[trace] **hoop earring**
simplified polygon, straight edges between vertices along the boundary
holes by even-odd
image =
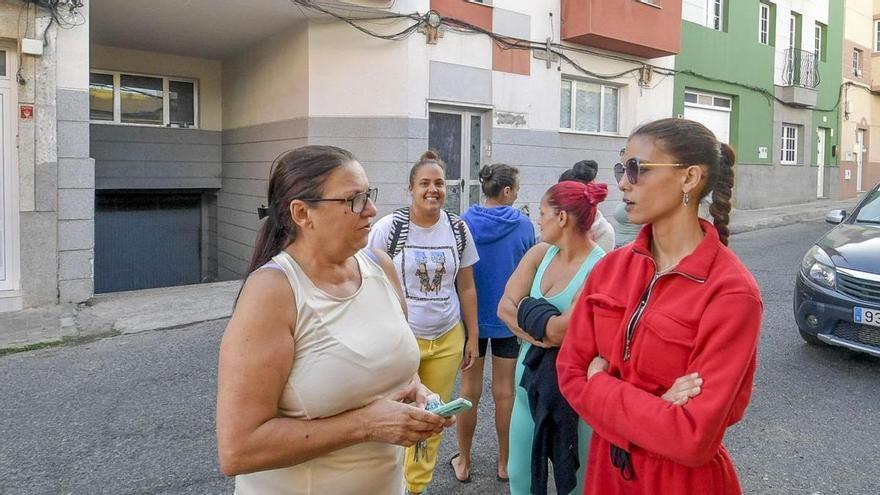
[[[689,195],[686,191],[683,195],[683,203],[686,208],[689,204]]]

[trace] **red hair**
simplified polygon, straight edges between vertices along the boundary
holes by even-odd
[[[585,233],[589,231],[595,219],[597,205],[607,197],[608,191],[606,184],[593,182],[586,184],[574,181],[562,181],[552,186],[546,193],[548,204],[556,210],[563,211],[574,217],[576,226],[580,231]]]

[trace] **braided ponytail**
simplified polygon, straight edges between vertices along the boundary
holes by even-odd
[[[732,190],[734,185],[734,172],[735,154],[732,148],[728,144],[720,143],[721,149],[721,154],[717,171],[718,175],[717,180],[712,191],[712,201],[709,211],[713,219],[714,226],[718,232],[720,241],[727,246],[730,233],[729,224],[729,216],[731,209]]]

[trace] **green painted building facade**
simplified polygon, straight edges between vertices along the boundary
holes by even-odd
[[[792,11],[791,1],[726,0],[713,12],[714,0],[684,0],[681,52],[677,55],[673,114],[704,122],[723,140],[725,136],[737,153],[737,183],[734,193],[735,205],[740,208],[756,208],[812,201],[819,196],[836,197],[839,123],[838,97],[842,81],[843,3],[832,0],[801,2],[805,12]],[[823,184],[820,191],[818,173],[821,160]]]

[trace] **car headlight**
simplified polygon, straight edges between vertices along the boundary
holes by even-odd
[[[802,263],[802,270],[804,275],[814,282],[828,288],[835,288],[836,280],[836,275],[833,262],[826,252],[820,246],[814,245],[806,254]]]

